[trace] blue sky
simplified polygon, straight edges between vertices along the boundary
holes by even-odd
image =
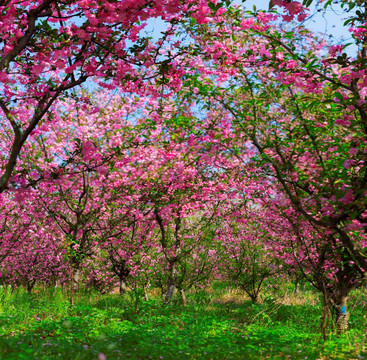
[[[325,11],[317,12],[313,6],[310,7],[310,17],[305,21],[304,25],[316,33],[320,34],[328,40],[331,44],[340,43],[340,44],[353,42],[348,31],[348,26],[343,26],[344,21],[348,18],[346,13],[341,9],[339,5],[334,5]],[[247,10],[252,10],[255,4],[258,10],[262,9],[267,10],[269,6],[269,0],[246,0],[244,3],[240,0],[234,0],[233,3],[244,6]],[[164,25],[162,21],[158,19],[150,20],[147,30],[152,31],[154,28],[153,35],[155,37],[159,37],[160,31],[164,31]],[[353,57],[356,51],[356,46],[350,46],[346,52]]]
[[[315,32],[324,33],[329,36],[331,35],[330,39],[335,42],[350,40],[350,35],[348,31],[348,26],[343,26],[344,21],[348,18],[346,13],[341,9],[339,5],[333,5],[326,10],[328,11],[323,11],[319,12],[315,11],[315,7],[311,5],[310,10],[311,18],[305,21],[305,26],[311,29]],[[246,0],[243,4],[244,7],[252,11],[253,5],[256,5],[257,9],[268,9],[269,5],[269,0]],[[242,0],[235,0],[234,3],[238,4],[242,4]]]

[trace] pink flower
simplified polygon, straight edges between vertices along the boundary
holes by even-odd
[[[335,122],[335,124],[340,125],[347,127],[349,127],[351,124],[351,122],[347,120],[341,119],[337,119]]]
[[[351,168],[353,163],[352,160],[348,159],[346,161],[345,159],[344,165],[343,163],[344,168],[349,169]]]
[[[295,60],[289,60],[287,63],[287,64],[286,68],[289,69],[293,69],[295,68],[297,64]]]
[[[354,196],[352,190],[348,190],[343,198],[339,199],[339,202],[341,202],[345,205],[347,205],[353,203],[354,199]]]
[[[345,230],[349,231],[358,230],[366,226],[367,224],[365,223],[360,223],[355,220],[353,220],[353,223],[349,224],[345,227]]]

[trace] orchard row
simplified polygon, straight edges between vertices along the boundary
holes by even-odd
[[[345,54],[346,44],[332,46],[299,24],[307,17],[307,10],[299,2],[271,1],[272,10],[247,12],[227,2],[185,1],[143,1],[103,2],[79,0],[68,3],[50,0],[17,2],[0,0],[0,69],[1,145],[0,280],[3,285],[26,286],[30,293],[37,283],[70,285],[72,299],[81,281],[105,293],[118,284],[123,293],[126,287],[160,287],[167,303],[178,289],[182,296],[194,285],[204,287],[215,279],[226,279],[244,290],[255,303],[265,279],[281,277],[305,278],[323,297],[326,311],[332,311],[339,332],[347,326],[347,302],[350,292],[366,283],[367,259],[367,136],[366,9],[360,1],[345,1],[340,5],[351,16],[347,22],[356,50],[355,57]],[[159,17],[168,25],[158,40],[144,34],[145,20]],[[274,11],[276,4],[285,11],[282,16]]]

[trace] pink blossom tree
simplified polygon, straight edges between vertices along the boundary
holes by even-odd
[[[253,303],[258,302],[260,293],[265,282],[269,279],[273,279],[283,275],[282,267],[280,257],[276,255],[276,250],[284,233],[278,233],[267,226],[262,219],[264,213],[262,209],[258,210],[249,208],[244,211],[238,211],[233,215],[229,214],[224,221],[217,240],[220,253],[221,270],[225,279],[229,279],[232,284],[238,287],[248,295]]]
[[[210,116],[216,116],[220,119],[230,119],[231,125],[229,129],[237,140],[229,150],[237,160],[251,148],[255,149],[254,157],[243,157],[242,163],[262,171],[262,181],[273,182],[276,186],[274,194],[283,193],[275,198],[294,212],[291,218],[284,209],[282,215],[287,219],[290,232],[297,238],[302,232],[302,239],[312,236],[325,244],[307,259],[323,265],[323,284],[327,282],[326,259],[330,259],[331,267],[340,278],[334,283],[330,280],[331,291],[324,297],[329,299],[332,294],[348,293],[366,278],[367,262],[365,235],[366,227],[366,205],[364,200],[366,192],[366,115],[364,53],[363,48],[356,59],[349,58],[343,51],[343,46],[328,47],[324,41],[319,41],[306,29],[288,31],[286,26],[280,29],[277,15],[273,13],[257,12],[249,16],[242,13],[240,9],[232,9],[222,16],[222,21],[208,25],[191,26],[191,32],[200,47],[197,57],[187,61],[188,66],[197,65],[187,81],[188,89],[195,88],[194,93],[184,89],[182,95],[192,99]],[[351,30],[357,45],[363,43],[362,27],[356,21]],[[305,248],[312,248],[313,239],[305,241]],[[292,12],[291,6],[281,2]],[[255,177],[253,181],[261,181],[261,177]],[[338,306],[342,300],[334,299]],[[301,13],[296,9],[293,14]]]
[[[55,127],[52,111],[62,97],[74,96],[82,100],[74,90],[89,80],[108,90],[120,89],[124,91],[141,93],[145,91],[144,80],[156,77],[170,79],[176,71],[171,64],[180,43],[170,44],[171,51],[167,51],[165,44],[175,31],[175,24],[185,17],[193,18],[199,23],[205,22],[213,13],[206,1],[185,1],[171,0],[163,2],[129,1],[107,1],[102,3],[97,1],[75,0],[66,3],[58,0],[42,0],[28,1],[2,0],[0,4],[0,99],[2,135],[1,141],[4,151],[1,157],[1,165],[3,169],[0,179],[0,192],[5,190],[17,164],[17,160],[26,141],[40,123],[45,127]],[[167,25],[167,29],[159,40],[154,40],[142,32],[148,20],[160,17]]]

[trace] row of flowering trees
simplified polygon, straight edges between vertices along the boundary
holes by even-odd
[[[82,282],[103,292],[107,292],[118,285],[122,293],[128,287],[159,287],[166,302],[172,300],[175,290],[179,290],[185,302],[185,292],[194,286],[204,286],[214,279],[228,279],[247,293],[253,301],[257,301],[262,285],[267,279],[301,271],[308,280],[326,296],[339,296],[339,287],[346,287],[347,293],[360,284],[358,275],[347,267],[341,277],[340,270],[343,263],[316,247],[323,245],[319,233],[297,218],[271,179],[255,166],[256,153],[247,141],[241,153],[242,159],[247,154],[247,164],[238,160],[227,150],[239,146],[240,139],[231,132],[227,122],[217,123],[217,116],[209,116],[207,120],[200,119],[199,125],[186,127],[184,120],[192,113],[177,107],[175,117],[171,115],[176,105],[172,102],[148,114],[156,120],[141,127],[141,109],[148,104],[140,98],[137,114],[135,106],[138,100],[131,101],[111,96],[102,113],[85,108],[85,113],[74,104],[67,110],[65,103],[60,121],[64,121],[63,134],[50,132],[37,135],[45,147],[43,153],[37,153],[34,164],[39,163],[26,177],[25,183],[34,183],[3,195],[1,274],[2,283],[14,286],[25,285],[30,293],[36,283],[69,285],[72,299]],[[117,114],[121,115],[119,127],[112,133],[106,125]],[[287,218],[282,212],[282,201],[289,212]],[[102,135],[98,130],[98,122],[104,125]],[[78,113],[78,124],[67,119],[74,119]]]
[[[199,65],[188,81],[196,90],[194,95],[184,89],[183,96],[193,98],[209,113],[220,113],[221,118],[230,118],[233,135],[238,138],[238,145],[230,149],[239,160],[246,164],[249,158],[243,156],[249,146],[254,147],[256,153],[251,160],[251,165],[258,169],[274,184],[274,196],[264,200],[268,209],[281,217],[292,235],[288,239],[288,245],[305,276],[323,295],[326,307],[333,307],[341,327],[346,316],[346,301],[351,290],[366,282],[367,267],[366,238],[366,178],[366,79],[363,23],[351,30],[354,40],[360,48],[355,59],[347,57],[341,45],[329,47],[325,42],[319,40],[303,27],[289,29],[277,27],[278,19],[277,14],[260,12],[247,17],[240,9],[231,9],[220,23],[192,27],[192,35],[200,45],[200,52],[195,58]],[[364,19],[361,12],[360,18],[352,19],[355,25]]]
[[[285,11],[281,17],[273,11],[248,13],[226,1],[116,1],[101,2],[80,0],[67,3],[52,0],[19,2],[7,0],[0,2],[0,66],[1,150],[0,277],[4,284],[25,285],[30,293],[37,282],[70,283],[71,299],[82,280],[104,292],[118,283],[122,293],[127,287],[161,287],[165,302],[171,301],[177,289],[185,299],[185,291],[196,285],[203,286],[214,278],[228,278],[256,301],[265,278],[300,272],[323,296],[325,320],[331,308],[339,330],[346,326],[348,297],[351,291],[366,282],[367,258],[366,218],[367,164],[365,13],[364,1],[346,1],[341,5],[348,11],[359,9],[349,20],[350,30],[358,50],[355,57],[347,56],[342,45],[330,46],[302,26],[292,26],[304,20],[311,2],[271,1],[271,9],[278,6]],[[156,41],[142,32],[148,19],[159,17],[168,27]],[[75,90],[89,79],[100,87],[96,91]]]

